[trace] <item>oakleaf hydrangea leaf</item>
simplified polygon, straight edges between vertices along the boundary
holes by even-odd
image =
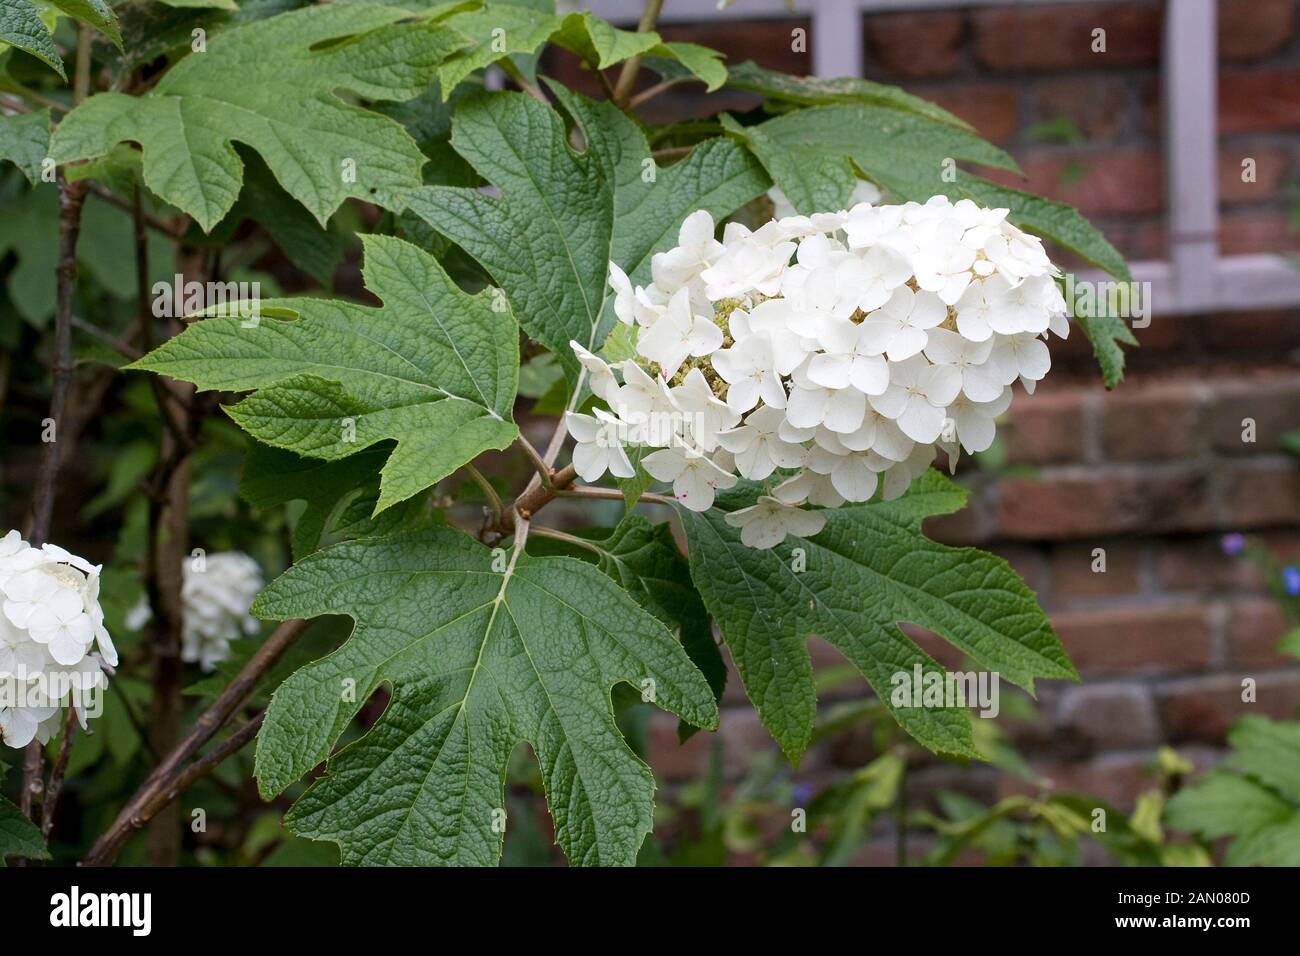
[[[728,69],[727,87],[761,95],[780,103],[802,106],[817,106],[841,103],[856,103],[900,110],[969,130],[969,124],[933,103],[908,93],[898,87],[852,77],[823,78],[795,76],[763,68],[750,60]]]
[[[0,867],[5,866],[6,857],[19,856],[37,860],[49,860],[50,856],[39,828],[26,817],[17,806],[0,796]]]
[[[558,842],[573,865],[631,865],[651,824],[653,775],[628,747],[614,724],[609,692],[621,681],[649,691],[658,705],[700,726],[716,727],[717,712],[712,693],[675,638],[616,584],[589,564],[568,558],[523,556],[498,572],[491,551],[456,531],[438,529],[342,543],[307,557],[270,585],[253,608],[257,615],[275,619],[345,613],[357,622],[352,637],[341,649],[295,673],[275,694],[257,744],[256,773],[263,795],[277,795],[322,760],[371,693],[382,684],[392,688],[388,708],[367,734],[330,758],[328,772],[293,806],[286,823],[299,835],[339,843],[345,864],[494,865],[501,855],[506,764],[518,743],[526,740],[537,756]]]
[[[66,80],[66,72],[51,35],[38,7],[29,0],[6,0],[0,7],[0,44],[8,44],[32,55],[44,62]]]
[[[922,518],[960,509],[966,493],[934,470],[928,470],[899,500],[825,510],[826,527],[812,539],[789,538],[771,551],[746,548],[723,514],[752,502],[756,489],[750,484],[719,496],[719,507],[703,513],[679,509],[688,539],[692,576],[734,659],[747,693],[763,721],[791,760],[798,759],[810,740],[816,707],[807,637],[815,635],[835,646],[863,675],[901,726],[921,743],[939,753],[976,756],[968,714],[955,707],[895,707],[891,699],[893,675],[943,670],[897,627],[905,621],[932,630],[981,666],[1032,692],[1035,677],[1078,679],[1076,673],[1032,593],[1003,559],[973,549],[947,547],[927,539],[921,532]]]
[[[379,474],[390,450],[383,446],[372,447],[335,462],[305,457],[254,442],[245,459],[239,487],[240,496],[254,507],[265,510],[297,499],[307,504],[293,529],[291,544],[292,556],[297,560],[316,549],[341,503],[371,477]]]
[[[747,128],[728,121],[728,131],[745,139],[798,212],[804,213],[845,208],[856,179],[851,166],[856,165],[868,178],[889,189],[896,201],[914,200],[922,190],[921,202],[942,191],[943,175],[957,160],[1019,172],[1015,159],[972,132],[908,112],[860,103],[847,103],[801,109]]]
[[[581,11],[559,16],[546,10],[507,3],[489,3],[479,8],[449,16],[446,23],[470,38],[473,46],[452,56],[439,71],[445,96],[467,74],[508,56],[533,54],[548,40],[575,53],[594,69],[607,69],[635,56],[646,56],[668,60],[703,81],[710,92],[726,82],[727,71],[718,52],[696,44],[664,41],[654,31],[634,32],[617,28],[588,12]]]
[[[122,49],[122,39],[116,14],[106,0],[47,0],[47,2],[64,14],[97,30],[109,38],[118,49]]]
[[[556,353],[573,378],[578,366],[569,345],[571,339],[596,349],[614,322],[607,279],[609,261],[621,262],[630,276],[645,275],[650,253],[673,245],[682,218],[701,207],[720,218],[766,189],[768,181],[752,158],[730,144],[705,144],[688,160],[665,169],[654,168],[643,136],[625,116],[613,126],[610,113],[592,108],[580,115],[590,147],[584,153],[572,150],[560,115],[523,93],[483,93],[465,98],[453,120],[452,147],[501,192],[498,199],[472,189],[431,186],[412,192],[408,208],[473,256],[507,293],[526,332]],[[565,103],[577,107],[585,101],[571,95]]]
[[[638,514],[627,514],[613,529],[592,529],[575,532],[569,541],[535,535],[529,539],[529,553],[566,555],[590,562],[618,583],[644,608],[677,634],[691,659],[705,676],[718,700],[725,688],[727,672],[718,647],[713,637],[708,613],[690,578],[689,567],[667,523],[653,524]]]
[[[505,448],[518,434],[511,417],[519,366],[517,325],[501,298],[486,291],[472,297],[461,291],[429,254],[394,237],[368,236],[363,240],[365,285],[385,304],[377,309],[341,301],[302,298],[265,302],[259,323],[235,314],[204,319],[130,366],[193,382],[202,390],[258,391],[228,410],[232,418],[260,442],[311,457],[337,461],[388,438],[398,443],[384,466],[376,513],[427,488],[485,450]],[[269,317],[268,313],[298,315],[290,322]]]
[[[39,179],[42,161],[48,153],[49,137],[49,109],[42,109],[29,113],[10,116],[0,116],[0,160],[7,160],[15,164],[34,185]]]
[[[336,4],[309,8],[227,30],[210,39],[206,53],[186,56],[144,96],[105,93],[89,98],[63,120],[52,141],[52,156],[59,163],[97,157],[125,139],[139,143],[144,151],[143,180],[156,195],[192,215],[206,231],[223,218],[239,195],[243,166],[232,145],[236,140],[257,150],[285,189],[323,224],[348,196],[399,210],[402,191],[420,184],[424,158],[408,134],[393,120],[339,99],[341,89],[372,100],[404,100],[424,90],[440,61],[467,41],[453,30],[434,22],[397,22],[408,15],[398,8]]]

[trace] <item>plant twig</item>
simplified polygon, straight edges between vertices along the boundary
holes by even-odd
[[[83,180],[88,184],[88,188],[99,198],[120,209],[129,212],[134,213],[133,203],[119,196],[108,188],[100,183],[88,180]],[[142,218],[145,224],[175,241],[181,241],[184,231],[152,214],[142,211]]]
[[[620,106],[626,106],[641,67],[641,57],[637,56],[626,61],[615,86],[613,99]],[[637,31],[642,33],[654,31],[664,0],[647,0]]]
[[[603,553],[600,547],[591,541],[556,529],[542,526],[533,526],[530,531],[531,535],[548,538],[581,547],[599,554]]]
[[[42,809],[42,820],[41,825],[42,835],[48,840],[52,832],[55,814],[61,794],[72,745],[78,723],[76,708],[69,704],[65,717],[62,737],[54,764],[51,770],[45,789],[45,798]]]
[[[553,479],[553,467],[521,433],[516,439],[516,441],[529,459],[532,464],[541,483],[545,487],[551,487]]]
[[[516,515],[526,520],[531,518],[539,509],[556,497],[560,490],[572,483],[577,477],[575,467],[571,464],[552,474],[551,487],[547,488],[538,482],[529,486],[525,490],[516,500],[512,509],[504,514],[501,525],[497,530],[504,534],[510,534],[515,528]]]
[[[549,101],[541,89],[527,80],[514,62],[508,57],[504,57],[496,63],[502,70],[521,90],[540,102],[549,106]]]
[[[226,759],[246,746],[256,736],[264,721],[265,713],[263,710],[207,753],[196,760],[179,775],[168,793],[168,799],[172,800],[214,769]]]
[[[192,728],[145,780],[119,813],[113,823],[95,842],[83,861],[84,865],[109,865],[132,833],[178,796],[182,789],[177,784],[188,776],[184,765],[239,709],[253,692],[260,677],[274,665],[307,625],[306,621],[294,620],[281,624],[265,641],[221,694],[198,718]]]
[[[630,99],[628,103],[628,109],[634,109],[667,91],[690,80],[686,77],[678,77],[665,80],[648,88]]]
[[[671,147],[653,151],[651,155],[656,160],[681,158],[689,155],[694,148],[693,146],[683,146],[681,147]]]
[[[492,512],[494,524],[499,524],[504,512],[504,505],[499,495],[486,477],[472,463],[467,463],[462,467],[466,473],[482,491]]]
[[[617,500],[621,500],[625,497],[622,491],[618,489],[584,485],[561,489],[556,494],[563,497],[580,497]],[[670,505],[677,504],[676,500],[670,497],[653,493],[645,492],[640,495],[638,500],[647,503]]]
[[[133,361],[141,357],[142,353],[127,342],[115,338],[111,335],[93,324],[79,317],[74,315],[71,320],[73,327],[96,339],[109,348],[125,358]]]
[[[48,417],[55,429],[53,440],[43,445],[34,491],[32,518],[28,539],[33,546],[44,544],[49,537],[62,453],[58,443],[58,430],[63,422],[73,375],[71,350],[72,308],[76,282],[76,252],[85,193],[84,184],[70,182],[59,176],[58,252],[54,344],[53,379]],[[35,803],[42,792],[43,754],[40,742],[32,741],[25,752],[20,809],[35,822]],[[85,25],[79,26],[76,69],[74,80],[74,104],[84,100],[90,86],[90,31]]]

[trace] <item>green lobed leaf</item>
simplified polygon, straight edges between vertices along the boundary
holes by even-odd
[[[185,240],[194,245],[223,247],[230,243],[242,222],[251,220],[261,226],[290,262],[328,289],[332,285],[334,273],[343,257],[345,244],[342,236],[323,226],[279,185],[258,154],[250,153],[239,198],[228,214],[205,236],[194,224]]]
[[[43,19],[39,8],[28,0],[6,0],[0,7],[0,44],[8,44],[36,57],[56,71],[66,81],[66,73],[61,59],[54,45],[50,29]]]
[[[260,442],[310,457],[338,461],[386,439],[398,442],[383,468],[376,513],[425,489],[487,449],[504,449],[519,433],[511,418],[518,376],[518,331],[513,317],[488,290],[472,297],[459,289],[430,255],[394,237],[366,236],[363,274],[367,287],[385,303],[380,309],[320,298],[262,302],[263,318],[252,327],[239,314],[203,319],[130,366],[192,382],[202,390],[257,391],[228,410],[231,417]],[[266,317],[269,311],[299,315],[288,322]]]
[[[106,92],[89,98],[63,119],[52,141],[51,154],[58,164],[100,156],[125,139],[140,143],[144,153],[143,176],[152,192],[193,216],[206,232],[227,214],[239,195],[243,167],[232,145],[236,140],[255,149],[289,193],[323,224],[346,198],[357,198],[400,210],[402,192],[419,184],[424,158],[408,134],[393,120],[339,99],[341,89],[371,100],[404,100],[424,91],[438,64],[467,41],[452,29],[430,21],[404,22],[405,10],[361,5],[329,5],[307,8],[227,30],[210,39],[206,53],[190,55],[177,64],[143,97]]]
[[[1010,155],[970,131],[914,114],[884,107],[855,103],[809,107],[746,128],[729,122],[729,131],[744,138],[798,211],[805,214],[844,208],[855,181],[850,161],[900,200],[923,201],[941,190],[943,172],[956,160],[1019,172],[1019,167]]]
[[[725,522],[723,511],[750,504],[755,492],[751,483],[720,496],[719,507],[702,514],[679,509],[687,535],[692,576],[729,649],[747,693],[765,724],[790,758],[796,761],[809,742],[817,709],[806,637],[816,635],[830,643],[860,671],[902,727],[924,745],[937,752],[976,757],[968,714],[961,708],[896,708],[890,699],[894,674],[943,670],[897,627],[905,621],[933,631],[983,667],[1032,692],[1035,677],[1078,679],[1076,673],[1031,591],[1002,559],[973,549],[946,547],[921,534],[922,518],[959,510],[967,493],[931,468],[900,499],[825,511],[827,526],[811,540],[789,538],[775,549],[760,551],[743,546],[738,531]],[[794,548],[802,549],[806,570],[796,572]]]
[[[727,71],[718,52],[696,44],[662,41],[656,32],[633,32],[620,29],[585,11],[559,16],[549,7],[497,2],[447,17],[447,24],[471,39],[473,45],[451,56],[438,72],[445,96],[470,73],[507,57],[534,55],[549,41],[574,52],[594,69],[607,69],[635,56],[662,57],[703,81],[710,92],[725,83]]]
[[[581,125],[590,148],[580,153],[571,149],[559,115],[523,93],[480,93],[466,98],[455,113],[452,147],[501,192],[497,199],[475,190],[432,186],[413,192],[408,208],[473,256],[507,293],[526,331],[556,354],[573,380],[578,366],[568,342],[575,340],[595,350],[613,325],[612,298],[606,283],[609,261],[618,261],[633,278],[647,276],[650,254],[674,244],[680,221],[695,208],[706,208],[720,218],[762,192],[768,183],[758,164],[741,149],[720,140],[702,145],[686,160],[664,170],[653,166],[643,134],[623,114],[552,86]]]
[[[532,54],[539,49],[560,26],[562,18],[546,11],[505,3],[495,3],[454,15],[447,20],[448,25],[468,37],[473,45],[455,53],[439,68],[438,75],[444,99],[448,98],[456,86],[471,73],[508,56]]]
[[[15,164],[32,184],[37,183],[40,177],[42,162],[48,154],[49,138],[49,109],[41,109],[29,113],[10,116],[0,116],[0,160],[7,160]]]
[[[1164,821],[1168,826],[1213,840],[1228,836],[1246,835],[1267,825],[1284,822],[1297,814],[1296,808],[1272,791],[1249,779],[1230,773],[1214,771],[1195,783],[1182,789],[1171,797],[1164,811]]]
[[[23,815],[19,808],[0,796],[0,867],[4,866],[6,857],[20,856],[36,860],[47,860],[51,857],[38,827]]]
[[[1228,742],[1234,751],[1226,762],[1226,766],[1252,776],[1264,784],[1275,789],[1289,800],[1300,803],[1300,722],[1274,721],[1261,716],[1249,716],[1238,719],[1229,731]]]
[[[573,533],[577,541],[570,543],[536,535],[529,539],[529,553],[566,555],[594,563],[603,572],[618,583],[644,608],[677,634],[692,661],[705,677],[716,699],[720,701],[727,679],[726,666],[713,636],[708,613],[690,578],[689,565],[678,547],[668,523],[653,524],[640,515],[628,514],[613,529],[590,529]],[[690,724],[683,722],[680,728],[684,739],[695,731]]]
[[[270,509],[294,500],[302,500],[307,504],[293,529],[291,547],[294,560],[298,560],[318,547],[341,503],[353,492],[379,473],[390,452],[389,447],[377,446],[336,461],[309,458],[254,442],[245,459],[239,487],[239,496],[258,509]]]
[[[461,533],[440,529],[343,543],[311,555],[270,585],[253,607],[258,616],[277,619],[344,613],[357,621],[352,637],[341,649],[295,673],[274,695],[257,747],[256,774],[264,796],[278,794],[322,760],[368,697],[382,684],[391,687],[391,702],[368,734],[330,758],[328,772],[295,804],[286,821],[298,835],[339,843],[344,864],[495,864],[501,855],[502,827],[492,825],[503,811],[506,764],[519,741],[527,741],[537,756],[558,842],[573,865],[631,865],[651,824],[653,776],[628,748],[614,724],[609,692],[617,683],[653,681],[655,703],[700,726],[716,726],[718,712],[709,686],[665,628],[596,568],[574,559],[521,557],[502,572],[495,571],[493,553]]]
[[[39,183],[0,199],[0,258],[12,251],[18,259],[5,281],[5,289],[17,313],[34,327],[43,328],[54,312],[56,297],[56,272],[58,249],[57,218],[58,202],[57,187],[50,183]],[[92,194],[86,197],[77,247],[78,265],[109,293],[124,300],[136,296],[131,215]],[[148,241],[151,280],[171,276],[171,248],[165,237],[151,232]]]
[[[45,0],[66,15],[99,31],[109,38],[118,49],[122,50],[122,38],[116,14],[105,0]]]
[[[834,104],[860,104],[883,107],[911,113],[967,130],[971,128],[965,121],[935,104],[906,92],[898,87],[850,77],[832,78],[799,77],[763,68],[749,60],[728,69],[727,87],[761,95],[775,101],[800,106],[818,106]]]

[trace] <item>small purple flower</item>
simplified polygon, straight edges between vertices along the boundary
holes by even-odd
[[[813,789],[811,785],[807,783],[796,783],[793,788],[793,805],[798,806],[806,805],[813,793]]]
[[[1300,597],[1300,567],[1292,566],[1287,566],[1282,569],[1282,580],[1284,589],[1289,596],[1296,597]]]
[[[1244,538],[1242,534],[1238,533],[1230,533],[1222,536],[1220,540],[1220,547],[1224,554],[1230,556],[1235,556],[1241,553],[1244,548]]]

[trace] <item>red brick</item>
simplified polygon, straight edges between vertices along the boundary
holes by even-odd
[[[1277,653],[1278,641],[1289,628],[1278,602],[1267,598],[1247,598],[1232,603],[1229,609],[1228,626],[1228,657],[1231,664],[1246,667],[1279,667],[1294,663],[1294,657]]]
[[[1163,166],[1159,153],[1154,150],[1128,150],[1099,153],[1081,153],[1074,155],[1041,155],[1023,160],[1022,165],[1028,181],[1019,187],[1073,205],[1086,215],[1113,215],[1131,217],[1160,212],[1164,207]]]
[[[1089,76],[1085,78],[1058,78],[1039,80],[1033,87],[1036,94],[1029,122],[1048,122],[1063,116],[1071,119],[1078,132],[1088,141],[1094,143],[1112,139],[1123,129],[1128,95],[1128,83],[1121,79]]]
[[[1219,230],[1220,252],[1225,255],[1256,253],[1267,253],[1272,254],[1284,251],[1300,251],[1300,234],[1285,213],[1261,212],[1245,212],[1238,210],[1221,216]],[[1293,331],[1300,327],[1293,319]]]
[[[1215,387],[1211,428],[1215,449],[1231,455],[1250,455],[1279,450],[1282,436],[1300,427],[1300,370],[1258,379],[1223,382]],[[1254,443],[1243,441],[1244,420],[1254,420]]]
[[[1191,539],[1179,538],[1161,542],[1156,563],[1156,577],[1161,590],[1171,592],[1198,592],[1205,594],[1236,590],[1262,591],[1264,584],[1263,577],[1252,562],[1240,556],[1228,556],[1221,550],[1220,534],[1208,537]]]
[[[1136,474],[1131,471],[1034,478],[1003,479],[998,489],[997,526],[1002,536],[1018,539],[1054,539],[1104,536],[1128,533],[1202,529],[1214,526],[1213,512],[1206,495],[1210,483],[1206,475],[1191,469]]]
[[[766,750],[775,750],[777,746],[751,706],[725,707],[721,710],[719,730],[715,733],[700,731],[683,744],[678,741],[676,717],[657,710],[651,718],[648,748],[648,762],[661,778],[672,780],[692,779],[707,772],[713,745],[721,738],[724,775],[729,779],[741,777],[747,772],[755,755]],[[801,769],[815,768],[823,762],[822,750],[809,750],[801,764]]]
[[[1019,390],[1015,392],[1007,420],[1000,432],[1007,449],[1007,461],[1013,464],[1046,464],[1082,461],[1086,456],[1086,400],[1088,391],[1084,389],[1045,389],[1039,390],[1032,396]]]
[[[1144,4],[1080,4],[1076,5],[1041,7],[1009,7],[978,10],[972,14],[977,55],[983,64],[996,71],[1011,72],[1034,70],[1056,71],[1074,68],[1108,69],[1122,65],[1155,63],[1159,55],[1163,16],[1158,7]],[[1093,31],[1096,27],[1106,30],[1106,53],[1093,53]]]
[[[1239,530],[1245,530],[1276,525],[1294,525],[1300,522],[1300,469],[1291,464],[1244,462],[1224,467],[1223,527]]]
[[[1051,565],[1052,601],[1135,593],[1139,592],[1139,568],[1142,552],[1141,546],[1130,542],[1112,540],[1091,544],[1066,544],[1055,547],[1052,552]],[[1105,572],[1094,571],[1094,550],[1099,547],[1105,549]]]
[[[1056,760],[1031,762],[1037,774],[1046,780],[1046,785],[1060,791],[1076,791],[1095,795],[1101,801],[1127,812],[1131,809],[1138,794],[1151,788],[1152,781],[1147,772],[1153,755],[1145,753],[1102,754],[1085,762],[1067,763]],[[1038,780],[1027,781],[1008,773],[1000,779],[999,796],[1018,794],[1034,795],[1041,792],[1042,788]]]
[[[1156,694],[1158,707],[1165,730],[1165,739],[1174,744],[1190,740],[1213,742],[1222,742],[1232,721],[1241,716],[1255,714],[1280,719],[1291,719],[1300,703],[1300,677],[1292,673],[1260,674],[1223,674],[1184,680],[1158,688]],[[1242,700],[1244,676],[1256,679],[1256,701],[1248,704]]]
[[[876,64],[886,72],[907,78],[946,76],[954,72],[960,62],[964,17],[960,11],[873,15],[865,18],[866,47]]]
[[[1203,670],[1209,665],[1211,653],[1210,609],[1205,606],[1170,606],[1166,607],[1113,608],[1094,611],[1063,612],[1053,615],[1053,624],[1072,661],[1080,673],[1174,672]]]
[[[1109,459],[1126,461],[1183,458],[1193,455],[1204,443],[1201,422],[1201,397],[1195,381],[1162,381],[1143,386],[1136,377],[1116,391],[1105,393],[1102,399],[1102,439],[1104,456]]]
[[[1160,730],[1153,701],[1149,690],[1141,684],[1093,684],[1088,686],[1068,688],[1063,695],[1057,720],[1060,730],[1079,739],[1091,752],[1149,746],[1159,742]]]
[[[1220,134],[1290,130],[1300,128],[1300,68],[1289,68],[1246,71],[1221,71],[1218,78],[1218,127]]]
[[[752,60],[766,68],[801,76],[811,73],[811,22],[806,18],[760,20],[733,20],[664,25],[658,28],[661,37],[669,41],[684,41],[702,45],[723,53],[730,65]],[[802,52],[793,49],[793,33],[794,29],[802,29],[807,40]]]
[[[1012,138],[1019,125],[1017,110],[1017,89],[1012,84],[964,83],[960,85],[922,86],[908,87],[911,91],[933,102],[969,123],[986,139],[995,143],[1004,144]]]
[[[1012,568],[1025,582],[1029,588],[1041,597],[1047,593],[1049,588],[1049,570],[1048,562],[1042,550],[1035,547],[1003,543],[998,543],[986,549],[1006,560]]]
[[[1205,325],[1207,347],[1216,354],[1245,352],[1255,357],[1264,356],[1277,359],[1283,358],[1288,351],[1300,349],[1300,324],[1294,311],[1275,312],[1242,312],[1214,314]]]
[[[989,520],[986,514],[987,509],[984,503],[983,495],[975,491],[970,497],[966,507],[954,513],[925,519],[922,525],[923,532],[926,536],[949,545],[969,545],[986,541],[990,536]]]
[[[1217,9],[1218,21],[1218,51],[1222,60],[1248,60],[1266,57],[1283,49],[1294,34],[1294,0],[1219,0]]]
[[[1259,202],[1272,198],[1283,184],[1287,170],[1286,154],[1282,150],[1257,144],[1243,144],[1220,149],[1218,159],[1218,178],[1220,201],[1231,203],[1246,203]],[[1249,159],[1255,160],[1255,182],[1243,181],[1243,161]]]

